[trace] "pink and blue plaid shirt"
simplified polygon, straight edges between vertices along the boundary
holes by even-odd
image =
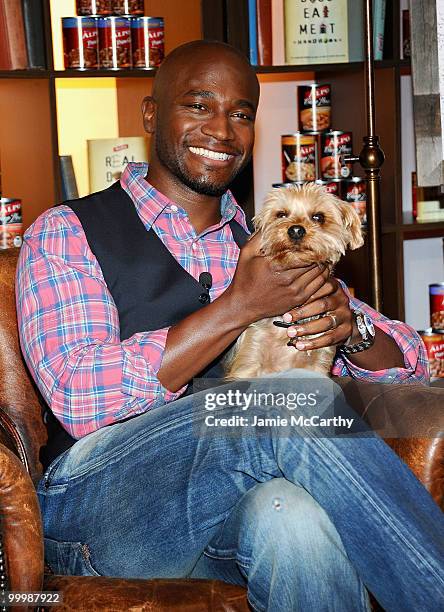
[[[164,388],[157,378],[169,328],[136,334],[121,343],[118,313],[97,261],[89,248],[82,226],[74,213],[68,206],[62,205],[48,210],[40,216],[25,234],[17,272],[17,310],[22,350],[26,361],[44,398],[65,429],[75,438],[80,438],[102,427],[144,412],[160,397],[169,402],[179,397],[185,388],[173,393]],[[221,199],[221,222],[196,235],[185,211],[160,193],[145,180],[148,165],[141,163],[128,164],[121,178],[121,185],[132,199],[137,211],[147,230],[152,228],[181,265],[197,280],[202,271],[211,271],[213,283],[210,293],[212,300],[217,299],[231,283],[237,264],[239,249],[232,236],[228,222],[234,218],[247,230],[244,214],[228,191]],[[351,307],[365,311],[382,331],[394,338],[404,355],[405,368],[366,372],[340,356],[334,361],[333,374],[369,381],[386,382],[427,382],[428,369],[425,351],[418,335],[404,323],[391,321],[365,304],[349,295]],[[128,249],[132,245],[128,236]]]

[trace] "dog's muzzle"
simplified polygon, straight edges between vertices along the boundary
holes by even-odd
[[[299,225],[293,225],[288,228],[287,232],[291,240],[296,242],[300,240],[301,240],[306,233],[306,231],[304,227]]]

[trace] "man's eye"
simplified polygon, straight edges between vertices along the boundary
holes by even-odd
[[[206,110],[205,106],[199,103],[192,103],[194,104],[190,104],[189,107],[190,108],[198,110]]]
[[[237,112],[232,114],[234,115],[232,116],[248,121],[253,121],[253,117],[251,115],[241,112]]]

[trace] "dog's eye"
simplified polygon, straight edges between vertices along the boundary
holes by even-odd
[[[321,224],[324,223],[325,219],[324,214],[322,213],[316,213],[312,215],[312,220],[316,222]]]
[[[276,213],[276,217],[278,218],[282,218],[287,217],[287,215],[286,211],[280,211]]]

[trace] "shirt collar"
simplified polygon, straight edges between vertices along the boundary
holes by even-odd
[[[186,214],[185,210],[153,187],[145,178],[148,171],[148,163],[142,162],[130,162],[126,166],[122,173],[120,180],[121,185],[126,192],[132,199],[139,215],[148,229],[154,224],[158,216],[164,212]],[[218,227],[222,226],[234,219],[241,225],[246,232],[250,233],[246,222],[245,213],[236,201],[232,193],[228,190],[221,198],[221,221]]]

